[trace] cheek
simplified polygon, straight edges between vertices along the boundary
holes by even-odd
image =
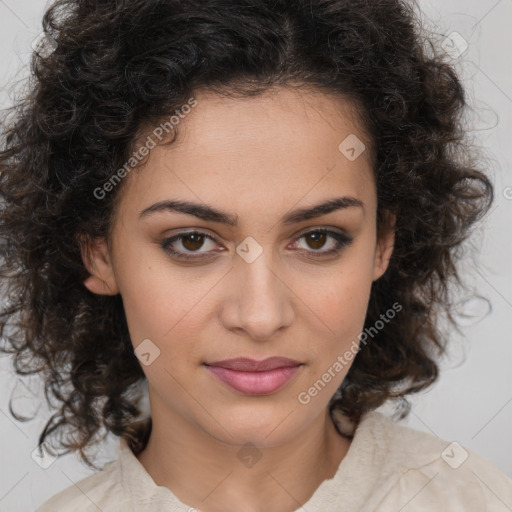
[[[171,273],[165,271],[161,262],[151,255],[150,251],[142,249],[136,250],[132,247],[128,250],[121,249],[124,244],[120,243],[118,254],[124,254],[123,258],[117,258],[116,265],[116,278],[122,298],[123,304],[132,341],[135,345],[145,338],[160,338],[162,334],[171,328],[173,324],[176,307],[172,307],[173,295],[179,295],[172,292],[178,287],[173,282]]]
[[[182,346],[190,346],[190,340],[200,325],[199,319],[204,312],[209,290],[213,288],[219,279],[219,275],[205,276],[198,267],[196,280],[190,269],[172,267],[163,257],[139,253],[126,258],[118,267],[118,280],[132,343],[135,347],[144,339],[151,339],[163,351],[180,351]]]
[[[350,269],[346,268],[339,273],[339,277],[329,280],[329,289],[324,289],[324,294],[319,290],[314,296],[309,299],[315,305],[311,309],[320,312],[319,316],[322,321],[322,332],[316,332],[316,337],[313,333],[314,347],[312,351],[311,366],[298,398],[301,404],[310,404],[317,408],[325,406],[325,402],[335,393],[352,365],[357,353],[359,344],[359,334],[363,330],[371,287],[372,276],[367,267],[359,264]]]
[[[315,354],[311,361],[311,376],[308,380],[310,387],[307,391],[311,397],[323,390],[322,397],[332,396],[340,385],[351,366],[358,350],[359,342],[359,337],[364,325],[368,301],[368,290],[353,274],[350,279],[339,281],[332,285],[330,292],[323,296],[321,300],[317,305],[323,313],[322,320],[329,330],[323,329],[323,333],[318,333],[316,340]]]
[[[335,338],[335,344],[339,347],[344,343],[350,343],[362,330],[366,316],[371,289],[373,267],[361,258],[354,258],[352,262],[346,264],[334,278],[329,279],[328,286],[317,292],[312,299],[315,305],[315,311],[320,311],[322,320]]]

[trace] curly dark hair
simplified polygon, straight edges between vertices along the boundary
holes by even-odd
[[[463,130],[463,115],[468,106],[464,89],[450,60],[436,47],[435,36],[425,37],[417,4],[401,0],[57,0],[45,13],[42,24],[48,41],[57,43],[53,52],[33,53],[30,86],[3,122],[0,162],[0,193],[1,289],[5,296],[0,313],[2,351],[13,354],[14,368],[19,375],[40,373],[44,380],[46,400],[56,409],[38,438],[40,443],[55,436],[66,453],[77,450],[84,461],[94,468],[86,452],[101,432],[127,437],[135,453],[142,451],[151,431],[151,418],[141,418],[141,385],[146,379],[131,344],[121,296],[99,296],[88,291],[82,283],[89,275],[82,262],[81,243],[85,238],[108,237],[122,183],[100,200],[94,193],[126,162],[145,127],[157,125],[202,88],[228,97],[259,95],[273,87],[309,87],[353,102],[371,139],[378,200],[377,235],[395,229],[395,249],[384,276],[373,282],[364,328],[372,326],[396,302],[404,309],[361,349],[341,386],[329,403],[354,421],[391,399],[404,418],[411,407],[405,395],[427,388],[438,378],[439,359],[445,351],[448,337],[438,325],[441,312],[458,328],[452,313],[451,290],[464,285],[455,266],[473,225],[487,213],[494,199],[494,190]],[[394,228],[387,221],[389,212],[397,214]]]

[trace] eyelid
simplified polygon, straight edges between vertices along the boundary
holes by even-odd
[[[328,231],[332,231],[345,236],[349,237],[347,230],[336,226],[327,225],[323,224],[324,225],[311,226],[307,227],[291,236],[297,238],[314,231],[321,231],[323,230]]]
[[[325,226],[311,226],[293,236],[293,243],[298,243],[299,240],[310,233],[321,232],[325,233],[329,237],[335,239],[337,246],[335,249],[323,250],[297,250],[297,252],[308,254],[310,259],[319,259],[326,256],[339,254],[342,250],[353,242],[353,238],[344,229],[323,225]],[[215,254],[199,252],[185,252],[172,250],[168,247],[176,241],[186,237],[187,235],[198,234],[218,244],[216,237],[202,230],[202,228],[192,228],[186,231],[181,231],[164,239],[160,245],[165,251],[170,253],[177,259],[193,261],[196,260],[203,260],[211,258]]]
[[[325,225],[319,225],[315,226],[310,226],[291,235],[291,236],[295,240],[311,232],[320,231],[326,231],[328,232],[333,231],[341,235],[343,235],[347,238],[351,238],[347,231],[347,230],[335,226]],[[215,235],[207,232],[206,228],[191,228],[187,229],[184,231],[180,231],[165,238],[164,242],[168,241],[174,238],[179,238],[180,236],[184,236],[192,234],[199,234],[204,236],[218,243],[217,237],[216,233]]]

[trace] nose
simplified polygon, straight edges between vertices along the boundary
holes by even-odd
[[[227,288],[227,293],[222,302],[220,314],[220,319],[224,327],[229,330],[249,337],[254,340],[261,341],[272,338],[278,330],[287,328],[294,320],[294,294],[288,285],[286,277],[278,265],[272,262],[271,250],[264,251],[255,260],[249,263],[240,257],[235,258],[234,267],[228,275],[230,280]]]

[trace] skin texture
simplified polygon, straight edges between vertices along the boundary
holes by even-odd
[[[95,240],[84,252],[84,263],[91,274],[84,284],[95,294],[121,294],[134,347],[149,338],[161,354],[143,369],[148,380],[153,429],[148,445],[138,458],[157,484],[169,487],[186,504],[206,511],[293,511],[308,500],[324,479],[333,477],[351,442],[337,432],[326,407],[350,367],[346,366],[305,406],[296,397],[315,383],[351,345],[363,328],[372,282],[385,273],[393,248],[393,231],[377,242],[376,233],[377,200],[368,147],[370,143],[347,102],[321,93],[281,89],[253,98],[223,98],[206,92],[196,93],[197,105],[180,123],[178,140],[171,146],[154,148],[145,164],[126,178],[112,228],[112,240]],[[282,355],[304,363],[298,372],[277,392],[262,396],[245,396],[217,380],[204,367],[202,363],[237,357],[263,358]],[[228,226],[184,214],[162,211],[139,218],[140,212],[158,201],[177,199],[203,203],[238,216],[238,227]],[[352,196],[364,202],[364,208],[351,207],[285,227],[280,219],[292,210],[342,196]],[[195,228],[213,237],[201,243],[178,240],[171,245],[174,250],[207,254],[201,262],[182,263],[160,247],[166,238]],[[329,236],[323,242],[301,236],[324,226],[354,239],[336,255],[313,259],[314,254],[336,247],[336,240]],[[349,134],[356,134],[368,149],[351,162],[337,148]],[[250,235],[264,252],[249,264],[235,250]],[[262,456],[254,466],[246,467],[236,454],[249,441]]]

